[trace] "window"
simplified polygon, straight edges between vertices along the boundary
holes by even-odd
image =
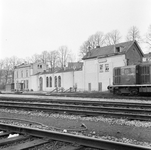
[[[109,70],[109,64],[105,64],[105,72],[108,72]]]
[[[49,81],[48,82],[48,77],[46,77],[46,87],[48,87]]]
[[[59,76],[58,79],[58,87],[61,87],[61,76]]]
[[[55,87],[57,87],[57,76],[55,76]]]
[[[119,52],[117,53],[121,52],[120,47],[116,47],[116,52]]]
[[[26,80],[26,87],[28,90],[28,80]]]
[[[52,87],[52,77],[50,77],[50,87]]]
[[[26,77],[28,77],[28,70],[26,70]]]
[[[21,71],[21,76],[23,79],[23,71]]]
[[[100,67],[100,72],[103,72],[103,64],[101,64]]]
[[[18,77],[18,70],[17,72],[17,79]]]
[[[37,67],[41,69],[42,67],[43,66],[38,64]]]

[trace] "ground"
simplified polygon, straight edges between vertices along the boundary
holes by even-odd
[[[65,114],[61,115],[56,114],[50,115],[42,113],[22,111],[12,111],[5,109],[0,109],[0,118],[15,118],[33,121],[36,122],[41,123],[49,127],[50,128],[54,128],[58,129],[59,127],[59,131],[63,131],[65,130],[68,132],[76,132],[79,134],[83,134],[88,136],[101,137],[109,139],[123,139],[137,141],[141,143],[147,142],[149,144],[144,144],[148,146],[151,145],[150,141],[151,137],[151,125],[148,121],[146,128],[143,124],[145,123],[131,121],[127,121],[120,119],[110,119],[99,117],[86,117],[82,118],[77,116],[70,116]],[[135,145],[135,142],[131,142],[129,143],[134,143]],[[84,126],[81,125],[83,124]]]
[[[0,118],[15,118],[27,120],[36,122],[41,123],[51,129],[53,129],[53,128],[58,131],[63,132],[63,131],[74,134],[78,134],[82,135],[91,136],[95,137],[100,138],[122,142],[126,142],[139,145],[151,146],[151,141],[150,143],[151,135],[151,122],[135,121],[129,121],[125,119],[106,118],[99,116],[101,117],[85,117],[75,116],[64,114],[61,115],[57,114],[48,114],[40,112],[36,112],[22,111],[3,109],[0,109]],[[13,95],[15,97],[15,96],[20,97],[36,97],[38,96]],[[94,99],[100,101],[106,99]],[[53,98],[55,99],[57,97],[46,97],[49,98]],[[134,100],[129,100],[132,102],[137,102]],[[139,100],[138,101],[136,101],[141,103],[143,101]],[[150,101],[146,101],[147,103],[151,103]],[[90,99],[84,99],[86,100],[90,100]],[[43,98],[47,98],[45,97],[40,97]],[[68,99],[72,99],[70,98],[65,98]],[[4,96],[3,94],[0,96]],[[8,95],[11,97],[12,95]],[[121,101],[125,101],[127,100],[123,100]]]

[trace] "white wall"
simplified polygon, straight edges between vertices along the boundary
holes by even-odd
[[[75,71],[74,74],[74,85],[77,85],[77,91],[83,91],[84,89],[84,84],[83,75],[83,71],[82,70],[80,71]]]
[[[61,87],[62,87],[66,90],[73,86],[77,85],[77,91],[82,91],[86,90],[87,91],[89,90],[88,85],[90,82],[91,84],[91,91],[97,91],[99,90],[98,85],[98,83],[102,83],[101,91],[107,91],[107,86],[113,83],[113,69],[114,67],[125,66],[126,64],[126,62],[125,55],[117,55],[115,56],[110,56],[112,57],[90,59],[84,60],[84,63],[83,70],[79,71],[75,71],[65,72],[50,74],[46,73],[46,74],[37,75],[37,79],[35,76],[32,76],[31,80],[31,89],[39,91],[39,78],[42,77],[43,79],[43,91],[51,91],[55,89],[54,84],[54,77],[57,76],[61,76]],[[51,76],[52,78],[52,87],[46,87],[46,77],[50,77]],[[105,71],[105,65],[108,64],[109,66],[109,71]],[[100,70],[100,65],[103,65],[103,70],[101,73]],[[36,83],[37,81],[37,85]]]
[[[97,58],[95,59],[89,59],[84,61],[84,68],[83,66],[84,70],[83,80],[84,84],[83,82],[84,86],[84,90],[88,91],[88,85],[90,82],[91,86],[91,91],[96,90],[98,90],[98,76],[97,72],[99,71],[97,71],[98,65]]]
[[[33,89],[35,91],[39,91],[39,78],[42,77],[43,79],[43,91],[51,91],[55,89],[54,80],[55,76],[57,76],[57,80],[60,75],[61,79],[61,87],[65,88],[63,89],[65,90],[69,89],[71,87],[76,84],[77,86],[77,90],[82,91],[83,91],[84,87],[83,89],[83,71],[71,71],[69,72],[65,72],[57,73],[51,74],[53,73],[48,74],[47,72],[47,74],[43,74],[38,76],[39,75],[35,76],[31,76],[31,89]],[[51,76],[52,78],[52,87],[46,87],[46,77],[50,78],[49,77]],[[37,85],[36,83],[37,81]]]
[[[69,72],[63,72],[62,75],[62,87],[66,90],[70,88],[71,87],[73,87],[73,71]]]
[[[30,81],[29,84],[30,82],[29,89],[30,91],[32,89],[34,91],[39,91],[39,80],[37,79],[39,79],[37,75],[32,76],[30,77]]]
[[[84,68],[84,90],[89,90],[88,87],[88,83],[91,83],[91,91],[97,91],[99,90],[98,85],[99,82],[102,83],[102,91],[107,91],[107,86],[113,83],[113,69],[114,67],[125,66],[126,64],[125,55],[118,55],[114,56],[103,58],[87,60],[85,60],[84,65],[85,65]],[[105,71],[105,65],[109,65],[109,71]],[[101,73],[100,69],[100,65],[103,65],[103,70]]]

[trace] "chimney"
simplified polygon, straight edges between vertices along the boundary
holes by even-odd
[[[88,49],[87,56],[91,56],[91,47],[89,45]]]

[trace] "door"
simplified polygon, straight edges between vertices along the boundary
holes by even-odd
[[[44,90],[43,89],[43,78],[41,76],[39,79],[39,83],[40,91]]]
[[[99,82],[98,85],[98,91],[100,91],[101,93],[102,89],[102,82]]]
[[[91,83],[88,83],[88,90],[91,91]]]

